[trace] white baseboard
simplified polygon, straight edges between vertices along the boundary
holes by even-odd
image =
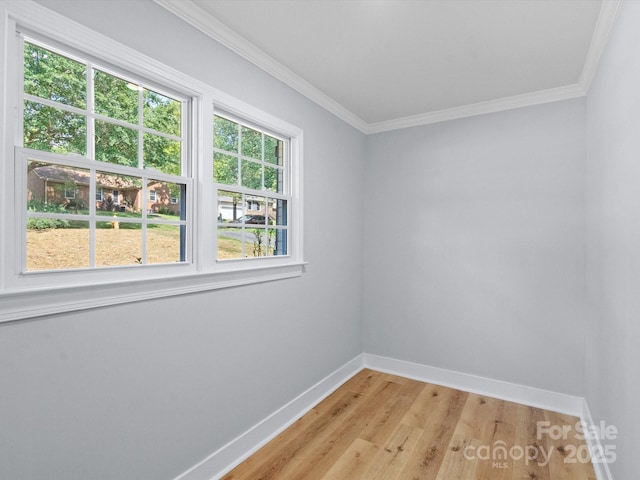
[[[263,446],[278,435],[363,368],[363,354],[354,358],[257,424],[210,455],[195,466],[178,476],[173,480],[215,480],[220,478]]]
[[[363,353],[357,356],[241,435],[228,443],[190,469],[178,476],[173,480],[217,480],[278,435],[358,372],[365,368],[401,376],[448,387],[580,417],[591,426],[590,417],[584,398],[501,381],[381,356]],[[594,466],[598,480],[611,480],[607,464],[598,464]]]
[[[527,405],[574,416],[581,417],[583,410],[583,398],[579,397],[502,381],[487,378],[400,360],[364,353],[364,367],[380,371],[460,390]]]
[[[586,435],[586,442],[590,452],[591,458],[603,457],[602,453],[605,452],[600,438],[590,438],[593,436]],[[608,463],[600,461],[601,462],[593,463],[593,465],[597,480],[613,480],[609,468]],[[587,403],[585,399],[583,402],[583,410],[581,417],[583,424],[590,426],[595,425]]]

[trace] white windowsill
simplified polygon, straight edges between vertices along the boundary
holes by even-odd
[[[298,277],[302,275],[306,262],[283,265],[271,266],[225,272],[203,273],[94,285],[69,286],[23,291],[6,292],[0,294],[0,323],[40,317],[48,315],[84,310],[101,307],[187,294],[283,279]]]

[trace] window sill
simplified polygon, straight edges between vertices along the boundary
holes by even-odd
[[[244,270],[210,273],[200,273],[177,276],[94,285],[82,285],[0,293],[0,323],[34,318],[50,315],[167,297],[284,279],[302,276],[306,263],[293,263],[288,265],[268,266]]]

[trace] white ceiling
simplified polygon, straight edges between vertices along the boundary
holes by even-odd
[[[619,5],[619,0],[155,0],[161,5],[366,133],[376,132],[585,95]]]

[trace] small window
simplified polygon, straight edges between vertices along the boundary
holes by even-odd
[[[76,197],[76,189],[75,185],[70,185],[72,186],[65,186],[64,189],[64,197],[67,199],[75,199]]]
[[[217,259],[221,260],[284,256],[288,255],[288,239],[290,222],[288,216],[291,194],[288,179],[290,139],[228,115],[218,114],[214,118],[214,181],[217,187],[218,213],[217,238]]]

